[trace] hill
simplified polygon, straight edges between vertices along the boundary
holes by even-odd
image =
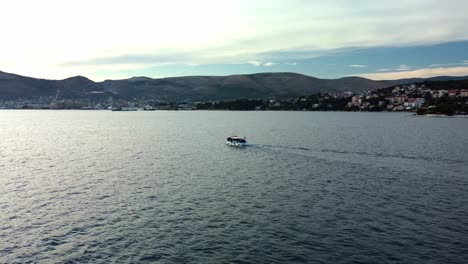
[[[108,80],[101,83],[107,90],[125,97],[157,98],[161,100],[217,100],[249,98],[288,97],[314,94],[322,92],[356,91],[371,90],[387,86],[379,82],[357,77],[351,77],[333,80],[321,79],[294,73],[257,73],[259,74],[220,76],[196,76],[155,79],[140,77],[121,80]]]
[[[27,77],[0,71],[0,100],[5,100],[23,98],[54,97],[58,93],[60,98],[73,99],[95,99],[113,97],[117,99],[129,100],[135,98],[139,99],[169,101],[181,101],[188,100],[195,101],[228,100],[244,98],[282,98],[304,96],[320,93],[333,93],[347,91],[356,92],[374,90],[394,85],[393,81],[376,81],[358,77],[348,77],[337,79],[322,79],[295,73],[262,73],[241,75],[219,76],[191,76],[154,79],[146,77],[136,77],[120,80],[108,80],[101,82],[95,82],[83,76],[77,76],[61,80],[49,80]],[[407,79],[400,82],[402,83],[411,81]],[[438,77],[450,79],[454,77]]]
[[[449,81],[464,80],[468,79],[468,76],[436,76],[438,77],[424,78],[410,78],[406,79],[390,80],[385,80],[381,82],[383,82],[389,86],[406,85],[404,84],[420,83],[426,81]]]
[[[216,76],[194,76],[154,79],[146,77],[136,77],[120,80],[108,80],[101,82],[94,82],[82,76],[73,77],[62,80],[51,80],[37,79],[4,72],[0,72],[0,99],[31,98],[42,96],[55,96],[58,89],[60,97],[73,99],[84,98],[100,94],[104,96],[112,96],[123,99],[142,98],[172,101],[183,100],[222,100],[227,99],[250,98],[288,97],[314,94],[322,92],[357,91],[370,90],[385,87],[384,83],[357,77],[350,77],[338,79],[321,79],[294,73],[264,73],[244,75]]]
[[[59,96],[63,98],[75,99],[92,98],[112,95],[112,93],[106,91],[104,87],[100,84],[81,76],[72,77],[62,80],[53,80],[39,79],[2,72],[0,70],[0,99],[6,100],[9,99],[28,98],[47,97],[54,97],[59,90]]]

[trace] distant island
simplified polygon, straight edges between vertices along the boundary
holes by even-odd
[[[348,77],[337,79],[321,79],[295,73],[263,73],[244,75],[218,76],[195,76],[154,79],[146,77],[137,77],[121,80],[108,80],[101,82],[94,82],[82,76],[73,77],[62,80],[49,80],[32,78],[0,71],[0,108],[5,109],[95,109],[134,110],[138,109],[157,110],[272,110],[319,111],[412,111],[420,115],[431,114],[451,115],[468,113],[468,77],[437,77],[426,79],[406,79],[386,81],[376,81],[358,77]]]

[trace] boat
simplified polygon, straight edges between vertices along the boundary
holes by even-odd
[[[231,136],[227,138],[226,145],[233,147],[243,147],[247,146],[247,144],[246,137],[232,136]]]
[[[146,105],[143,110],[146,111],[155,111],[156,109],[156,108],[150,105]]]
[[[132,107],[123,107],[122,106],[121,111],[138,111],[138,108]]]

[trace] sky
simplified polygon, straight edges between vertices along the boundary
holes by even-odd
[[[1,12],[0,19],[0,71],[40,78],[59,79],[81,75],[96,81],[143,76],[158,78],[175,76],[244,74],[262,72],[295,72],[322,78],[336,78],[350,76],[360,76],[376,80],[447,75],[460,76],[468,75],[468,1],[452,0],[384,0],[196,0],[132,0],[96,1],[86,0],[74,1],[46,0],[36,1],[14,0],[0,0]]]

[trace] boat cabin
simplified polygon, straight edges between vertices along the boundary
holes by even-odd
[[[241,137],[235,136],[230,136],[232,137],[228,137],[227,140],[228,142],[237,143],[246,143],[246,139]]]

